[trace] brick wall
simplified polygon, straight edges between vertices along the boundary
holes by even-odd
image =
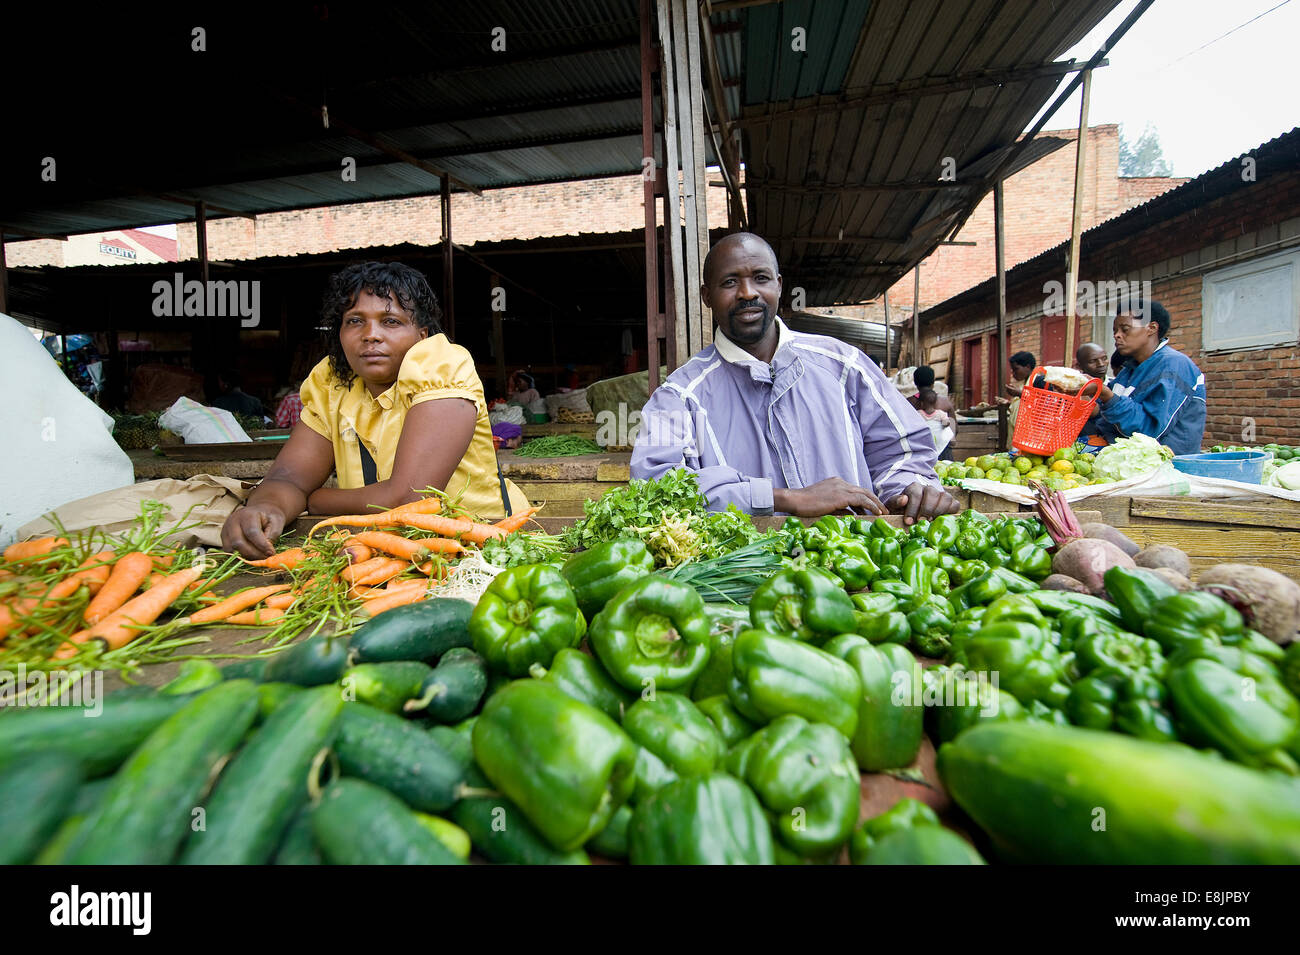
[[[1208,409],[1205,445],[1243,442],[1243,419],[1253,418],[1257,445],[1272,442],[1300,444],[1300,356],[1295,343],[1280,347],[1204,352],[1202,336],[1202,279],[1205,272],[1251,258],[1256,246],[1265,246],[1258,256],[1279,251],[1300,237],[1300,170],[1292,169],[1226,196],[1221,196],[1171,220],[1153,222],[1147,229],[1088,253],[1079,267],[1081,278],[1092,282],[1151,279],[1153,296],[1167,307],[1171,315],[1170,345],[1193,359],[1207,377]],[[1007,290],[1008,354],[1025,349],[1041,356],[1040,325],[1044,303],[1043,282],[1049,279],[1064,280],[1064,251],[1057,269],[1016,277]],[[985,336],[996,324],[996,305],[991,295],[924,324],[923,348],[938,341],[955,341],[954,366],[949,379],[950,390],[960,393],[967,372],[962,366],[961,341],[977,334]]]

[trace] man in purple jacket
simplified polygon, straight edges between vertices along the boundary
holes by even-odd
[[[674,372],[647,402],[631,464],[632,478],[654,478],[677,466],[694,471],[711,508],[722,509],[732,503],[751,515],[783,513],[812,517],[850,509],[868,513],[903,512],[907,521],[960,510],[957,501],[943,490],[935,474],[936,450],[925,422],[861,350],[833,338],[792,331],[776,316],[782,285],[774,251],[762,238],[746,232],[723,237],[705,258],[702,295],[718,326],[714,342]]]

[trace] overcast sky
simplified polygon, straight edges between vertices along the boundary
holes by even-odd
[[[1192,178],[1300,124],[1300,79],[1296,74],[1297,45],[1300,41],[1300,0],[1157,0],[1109,53],[1110,65],[1094,72],[1088,124],[1122,123],[1127,139],[1134,142],[1148,121],[1154,124],[1175,176]],[[1110,16],[1062,58],[1088,59],[1137,4],[1137,0],[1122,0]],[[1046,123],[1049,130],[1078,125],[1080,95],[1078,91]]]

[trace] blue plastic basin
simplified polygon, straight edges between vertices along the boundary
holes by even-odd
[[[1258,451],[1203,453],[1174,456],[1173,462],[1174,468],[1185,473],[1205,477],[1257,484],[1261,483],[1264,464],[1272,456],[1268,452]]]

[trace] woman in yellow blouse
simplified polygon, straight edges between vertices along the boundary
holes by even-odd
[[[418,498],[415,490],[431,486],[445,491],[476,517],[499,517],[528,506],[522,492],[499,476],[482,385],[469,351],[448,341],[439,326],[440,310],[424,275],[402,264],[371,262],[350,266],[331,278],[322,313],[330,331],[330,355],[317,364],[301,388],[302,416],[262,482],[227,520],[222,531],[223,546],[251,558],[269,556],[282,529],[304,511],[322,515],[364,513],[377,507],[389,508]],[[323,488],[332,470],[338,473],[338,488]]]

